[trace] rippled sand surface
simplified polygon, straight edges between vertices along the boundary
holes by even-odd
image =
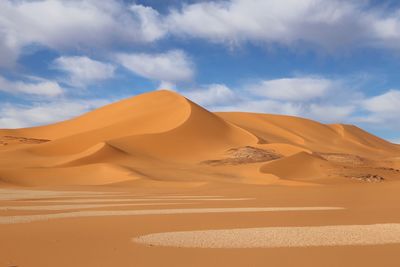
[[[400,224],[376,224],[372,225],[344,225],[322,226],[294,227],[278,227],[256,228],[234,229],[195,231],[158,233],[142,236],[134,239],[134,242],[158,246],[164,246],[194,248],[266,248],[289,247],[333,246],[358,245],[372,245],[393,244],[400,243]]]

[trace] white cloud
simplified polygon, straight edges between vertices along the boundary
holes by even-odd
[[[44,0],[40,1],[21,0],[23,1],[3,0],[0,4],[0,57],[7,59],[0,61],[3,66],[12,64],[21,52],[24,46],[32,44],[39,44],[59,51],[70,50],[88,50],[108,48],[122,45],[129,46],[139,43],[154,42],[163,36],[165,32],[157,21],[158,12],[148,7],[144,7],[140,5],[133,5],[129,8],[121,1],[116,0],[106,1],[81,0],[63,1]]]
[[[298,116],[304,116],[303,110],[304,108],[303,106],[297,103],[285,102],[267,99],[244,99],[244,100],[232,103],[228,105],[223,105],[212,107],[210,108],[214,111],[231,111],[252,112],[259,113],[280,114]]]
[[[165,53],[151,54],[144,53],[122,54],[117,54],[116,57],[117,61],[126,68],[140,76],[150,79],[167,82],[173,82],[188,81],[192,79],[194,75],[194,65],[187,55],[183,51],[177,50],[173,50]]]
[[[256,95],[278,100],[299,101],[305,101],[314,99],[322,97],[326,95],[334,86],[332,81],[327,79],[321,78],[316,78],[303,77],[299,78],[285,78],[272,80],[268,80],[262,81],[255,85],[250,86],[249,90]]]
[[[224,105],[211,106],[210,109],[214,111],[234,111],[249,112],[273,114],[278,114],[305,117],[325,122],[343,122],[348,120],[347,116],[352,114],[353,109],[350,107],[329,106],[315,104],[309,103],[302,103],[269,99],[265,98],[253,99],[255,98],[248,98],[239,101]],[[239,94],[241,93],[237,92],[235,93]]]
[[[56,122],[74,117],[109,103],[110,100],[101,99],[85,100],[64,99],[51,102],[44,102],[34,103],[33,105],[27,106],[11,104],[3,104],[0,108],[0,128],[16,128],[41,125]]]
[[[190,90],[181,90],[180,93],[197,103],[206,107],[214,111],[238,111],[264,113],[281,114],[305,117],[325,122],[351,122],[353,115],[363,109],[360,105],[363,100],[358,94],[348,92],[351,88],[341,88],[345,85],[342,81],[320,77],[312,77],[304,76],[302,77],[293,77],[269,80],[263,80],[244,85],[240,88],[232,89],[223,84],[213,84]],[[343,89],[349,89],[345,91],[347,98],[342,97]]]
[[[0,4],[0,66],[10,66],[14,64],[24,47],[32,44],[45,46],[60,51],[117,51],[122,48],[131,48],[138,44],[155,42],[165,37],[186,37],[202,39],[209,41],[236,45],[247,42],[266,44],[274,43],[294,47],[304,43],[330,50],[339,47],[354,49],[359,46],[400,49],[400,8],[386,9],[368,6],[369,1],[317,0],[248,0],[204,1],[182,5],[178,8],[170,8],[164,15],[151,7],[137,4],[130,5],[123,1],[115,0],[104,1],[84,0],[59,1],[49,0],[32,1],[28,0],[2,0]]]
[[[400,8],[391,14],[387,14],[371,15],[367,16],[368,21],[371,26],[372,34],[376,37],[374,41],[378,45],[385,47],[394,48],[398,50],[400,41]]]
[[[372,97],[364,101],[363,105],[365,109],[372,112],[381,113],[393,113],[400,112],[400,91],[398,90],[392,90],[380,95]]]
[[[400,48],[398,41],[400,37],[400,10],[381,11],[377,8],[368,7],[368,1],[350,1],[334,0],[330,1],[318,0],[231,0],[229,1],[209,1],[185,5],[180,9],[173,10],[165,19],[169,27],[170,32],[179,36],[192,37],[206,39],[212,42],[221,42],[235,45],[247,41],[269,43],[273,42],[291,46],[300,43],[308,43],[329,49],[351,45],[356,46],[361,45]]]
[[[334,105],[331,103],[321,103],[319,104],[313,103],[308,106],[307,116],[321,121],[330,122],[343,122],[350,121],[351,116],[357,111],[357,107],[346,102],[341,105]]]
[[[50,81],[34,77],[31,77],[29,81],[11,81],[4,78],[0,76],[0,90],[7,93],[18,94],[27,94],[35,96],[39,96],[52,97],[60,95],[63,93],[63,89],[62,89],[57,82]]]
[[[1,57],[0,63],[0,67],[3,67],[14,66],[16,61],[18,57],[19,52],[16,44],[12,37],[7,36],[7,29],[2,29],[1,24],[0,22],[0,59]]]
[[[393,138],[395,139],[390,139],[389,141],[395,144],[399,144],[400,146],[400,138]]]
[[[399,121],[400,107],[400,90],[390,90],[376,96],[366,96],[357,90],[358,86],[355,81],[329,79],[321,77],[317,78],[310,78],[306,76],[302,77],[266,80],[244,85],[240,88],[230,88],[223,84],[213,84],[190,90],[180,90],[179,92],[195,102],[213,111],[236,111],[279,114],[298,116],[312,119],[327,123],[355,123],[371,129],[400,129]],[[259,86],[265,84],[272,85],[263,87],[260,94]]]
[[[166,90],[175,91],[176,89],[176,84],[172,82],[166,81],[160,81],[160,83],[157,89],[160,90]]]
[[[363,122],[378,124],[388,124],[392,125],[394,123],[397,127],[399,118],[400,110],[400,90],[390,90],[382,94],[365,99],[360,103],[366,114],[357,118],[358,121]]]
[[[212,84],[202,88],[186,91],[182,91],[182,94],[191,100],[203,106],[214,106],[219,105],[230,104],[235,101],[239,99],[235,92],[223,84]]]
[[[74,86],[80,87],[91,84],[96,82],[105,80],[114,77],[115,67],[111,64],[98,61],[91,59],[87,57],[79,56],[73,56],[71,57],[60,57],[55,60],[55,67],[60,70],[68,74],[68,83]]]
[[[161,16],[157,11],[150,7],[141,5],[130,5],[130,9],[138,18],[140,22],[141,28],[141,32],[142,34],[141,39],[145,41],[150,42],[157,40],[164,36],[166,32],[166,29],[161,20]]]
[[[183,5],[179,8],[171,8],[164,15],[151,7],[137,4],[130,5],[123,1],[115,0],[104,1],[84,0],[59,1],[49,0],[34,1],[26,0],[17,1],[11,0],[2,0],[0,4],[0,66],[10,66],[14,64],[24,47],[32,44],[45,46],[60,51],[87,51],[100,50],[106,52],[111,50],[116,51],[139,44],[155,42],[167,36],[199,38],[212,42],[218,42],[233,45],[249,42],[266,44],[275,43],[290,46],[295,46],[305,43],[330,50],[337,47],[352,48],[359,46],[400,49],[400,8],[387,10],[367,6],[368,1],[316,0],[249,0],[205,1]]]

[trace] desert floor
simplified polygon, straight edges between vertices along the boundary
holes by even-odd
[[[400,182],[386,182],[382,183],[357,183],[341,185],[317,186],[260,186],[224,183],[190,188],[155,187],[143,189],[128,189],[120,187],[67,187],[26,189],[4,188],[0,190],[0,266],[150,266],[399,266],[400,238],[400,210],[398,204],[400,200]],[[350,244],[329,245],[332,239],[328,232],[319,231],[318,235],[311,237],[311,243],[326,242],[324,246],[297,246],[303,241],[294,236],[295,245],[285,245],[286,240],[282,241],[280,247],[268,247],[268,238],[256,235],[255,239],[260,238],[265,247],[258,247],[256,239],[252,248],[240,247],[250,245],[243,241],[243,236],[234,236],[231,243],[234,248],[205,248],[209,246],[217,246],[223,237],[213,234],[197,248],[185,248],[138,242],[141,237],[156,233],[199,230],[277,227],[355,225],[354,229],[374,224],[388,224],[385,235],[378,235],[378,240],[372,240],[370,244],[352,244],[353,235],[338,231],[342,238],[350,240]],[[354,237],[361,239],[369,236],[367,230]],[[277,241],[279,235],[270,238]]]

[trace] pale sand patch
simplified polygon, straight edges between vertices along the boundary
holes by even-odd
[[[76,191],[55,191],[33,190],[22,190],[4,189],[0,189],[0,200],[15,200],[32,199],[36,199],[56,197],[75,197],[108,196],[114,197],[118,196],[123,196],[124,192],[98,192]]]
[[[163,196],[149,196],[147,197],[158,198],[224,198],[224,196],[210,196],[202,195],[198,196],[198,195],[193,196],[183,195],[167,195]]]
[[[91,203],[106,202],[136,202],[155,201],[159,201],[162,203],[161,201],[172,201],[170,200],[177,201],[237,201],[254,200],[254,198],[171,198],[173,197],[167,198],[163,198],[159,197],[161,198],[120,198],[116,199],[114,198],[110,199],[100,198],[78,199],[65,199],[43,200],[36,200],[33,202],[38,203],[36,202],[46,203]]]
[[[60,191],[38,190],[16,189],[0,189],[0,200],[24,200],[50,198],[60,198],[99,197],[99,196],[106,197],[132,197],[135,196],[131,194],[127,194],[127,192],[102,192],[80,191]],[[201,199],[205,198],[212,199],[216,199],[223,198],[223,196],[216,196],[192,195],[194,196],[186,195],[176,195],[156,196],[152,195],[146,196],[140,195],[136,197],[150,199],[158,200],[156,199],[183,199],[192,198]],[[239,198],[236,200],[244,200],[246,199]]]
[[[300,211],[316,211],[339,210],[345,209],[341,207],[250,207],[246,208],[202,208],[180,209],[162,209],[140,210],[130,210],[108,211],[82,211],[65,213],[33,215],[11,216],[0,216],[0,224],[6,224],[25,223],[39,221],[44,221],[54,219],[85,217],[115,216],[129,216],[152,215],[190,214],[215,213],[237,213],[260,212],[277,212]]]
[[[136,204],[138,203],[132,204],[97,204],[81,205],[77,204],[73,205],[57,205],[35,206],[0,206],[0,211],[9,211],[13,210],[18,211],[37,211],[41,210],[48,211],[71,210],[90,209],[97,208],[120,207],[138,206],[167,205],[173,205],[190,204],[194,204],[192,203],[168,202],[165,203],[144,203]]]
[[[234,229],[195,231],[156,233],[142,236],[133,239],[134,242],[151,245],[175,247],[196,248],[267,248],[290,247],[332,246],[361,245],[372,245],[395,244],[400,243],[400,224],[374,224],[372,225],[345,225],[323,226],[291,227],[278,227],[256,228]]]

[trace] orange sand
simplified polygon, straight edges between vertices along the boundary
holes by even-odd
[[[330,125],[292,116],[230,112],[212,113],[174,92],[162,90],[144,94],[112,104],[67,121],[40,127],[0,130],[0,245],[0,266],[236,266],[398,266],[400,209],[400,145],[393,144],[351,125]],[[162,243],[158,238],[176,232],[189,234],[174,235],[173,243]],[[141,236],[156,237],[147,245],[130,241]],[[299,246],[286,246],[287,241],[298,242]],[[269,244],[265,238],[272,235],[276,240]],[[195,243],[187,243],[187,238],[199,238]],[[385,226],[371,228],[362,226],[376,224]],[[372,231],[375,235],[363,237]],[[299,229],[308,229],[303,234]],[[232,231],[228,229],[249,229]]]
[[[131,184],[157,181],[208,182],[217,181],[241,183],[298,185],[302,182],[333,183],[345,183],[368,179],[369,175],[377,175],[388,181],[400,177],[400,172],[395,168],[399,161],[393,159],[400,154],[400,146],[392,144],[351,125],[327,125],[305,119],[287,116],[244,113],[212,113],[181,96],[172,92],[163,90],[144,94],[118,102],[83,115],[74,119],[46,126],[12,130],[0,130],[0,136],[15,137],[11,145],[3,145],[0,151],[0,183],[12,185],[27,186]],[[233,155],[228,152],[248,147],[246,155]],[[323,155],[341,155],[342,160],[336,160]],[[256,158],[258,151],[264,153],[264,157]],[[360,164],[355,164],[355,157],[360,158]],[[273,156],[269,160],[268,153]],[[208,164],[214,161],[218,164]],[[24,140],[19,143],[15,140]]]

